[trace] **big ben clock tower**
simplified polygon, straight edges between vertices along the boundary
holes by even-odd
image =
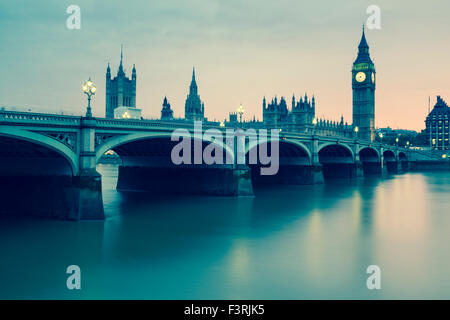
[[[352,73],[353,106],[353,123],[354,127],[358,127],[358,139],[373,141],[374,137],[375,102],[375,68],[369,53],[369,47],[365,38],[364,27],[363,28],[362,38],[358,47],[358,56],[353,64]]]

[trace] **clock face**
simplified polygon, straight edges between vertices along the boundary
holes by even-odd
[[[366,74],[363,72],[358,72],[355,77],[356,81],[361,82],[365,81],[366,77]]]
[[[371,76],[372,82],[373,84],[375,80],[375,76],[373,72],[372,72]]]

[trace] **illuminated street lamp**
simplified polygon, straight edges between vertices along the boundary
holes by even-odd
[[[123,113],[122,118],[125,119],[129,119],[132,117],[130,115],[127,111]]]
[[[379,133],[380,141],[380,143],[382,143],[383,135],[382,133]]]
[[[84,93],[88,96],[88,104],[86,113],[86,117],[92,117],[92,113],[90,103],[92,94],[93,95],[95,95],[96,89],[95,85],[93,83],[89,77],[89,80],[83,84],[82,89]]]
[[[221,123],[220,121],[220,127],[225,127],[225,124],[223,120]]]
[[[315,135],[315,132],[316,126],[318,122],[316,117],[314,117],[312,121],[313,126],[313,130],[312,134]]]
[[[242,125],[242,117],[244,113],[244,111],[245,111],[243,106],[241,103],[239,107],[238,107],[237,111],[240,116],[240,121]]]
[[[356,138],[358,138],[359,127],[357,126],[355,126],[354,130]]]
[[[409,149],[410,142],[408,141],[407,140],[406,144]]]
[[[396,146],[398,146],[399,140],[398,136],[395,140],[396,142]]]

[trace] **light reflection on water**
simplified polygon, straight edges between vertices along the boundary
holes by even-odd
[[[450,213],[450,173],[403,174],[389,179],[368,178],[352,181],[310,186],[280,186],[258,189],[254,198],[237,198],[174,196],[154,196],[146,194],[123,194],[115,190],[117,168],[113,165],[100,165],[98,169],[103,174],[103,196],[107,218],[105,222],[72,222],[32,219],[0,221],[0,247],[2,258],[0,268],[0,298],[63,298],[234,299],[373,298],[450,298]],[[77,292],[67,290],[65,268],[71,264],[80,265],[82,272],[82,290]],[[366,287],[366,267],[372,264],[380,265],[382,273],[382,291],[369,291]]]

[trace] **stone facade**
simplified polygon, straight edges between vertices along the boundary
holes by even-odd
[[[133,66],[131,78],[127,77],[123,68],[123,51],[121,51],[121,58],[117,76],[112,79],[111,76],[111,71],[109,63],[108,64],[106,75],[106,96],[105,98],[106,110],[105,114],[106,118],[114,118],[114,110],[119,107],[136,108],[136,69],[134,65]]]
[[[253,127],[278,128],[284,131],[304,133],[310,133],[328,136],[336,136],[353,137],[353,127],[344,122],[342,116],[340,122],[315,118],[316,108],[316,103],[314,95],[310,101],[306,95],[298,100],[293,95],[292,99],[291,107],[289,110],[284,96],[279,100],[275,96],[268,105],[264,96],[263,101],[263,124],[259,125],[254,121],[243,124],[246,127]]]
[[[263,122],[267,127],[282,128],[292,131],[305,131],[308,127],[312,127],[315,116],[315,100],[314,95],[310,101],[305,93],[305,97],[296,102],[295,96],[292,97],[292,105],[289,111],[286,101],[282,96],[279,102],[277,97],[273,98],[270,103],[266,104],[266,98],[263,99]]]
[[[450,108],[444,100],[439,96],[437,96],[437,101],[432,111],[428,115],[425,121],[426,125],[426,131],[431,149],[436,150],[449,150],[449,135],[450,133],[449,128]]]

